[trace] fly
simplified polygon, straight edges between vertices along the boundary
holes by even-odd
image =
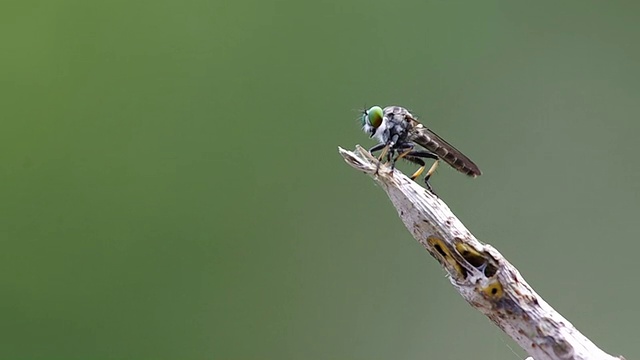
[[[421,166],[411,177],[412,181],[420,176],[426,167],[425,159],[431,159],[435,160],[425,176],[424,180],[428,189],[433,192],[429,180],[438,166],[440,160],[442,160],[458,171],[472,177],[481,176],[481,171],[475,163],[465,155],[418,121],[407,109],[397,106],[388,106],[383,109],[378,106],[374,106],[364,111],[361,118],[363,129],[369,136],[378,140],[379,144],[369,150],[370,154],[382,150],[378,160],[386,158],[394,169],[397,160],[404,159]],[[417,148],[418,144],[422,149]]]

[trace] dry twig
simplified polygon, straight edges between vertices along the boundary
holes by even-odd
[[[525,281],[516,268],[512,265],[492,246],[479,242],[455,216],[444,202],[397,170],[391,171],[389,167],[383,165],[376,176],[377,160],[366,150],[358,146],[354,152],[339,148],[340,153],[349,165],[372,176],[387,193],[405,225],[414,237],[445,269],[453,286],[471,306],[483,313],[495,324],[513,339],[535,360],[558,359],[591,360],[595,359],[610,360],[625,358],[611,356],[601,350],[541,298]]]

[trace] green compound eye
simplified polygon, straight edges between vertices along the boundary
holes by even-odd
[[[378,128],[381,124],[383,119],[383,109],[378,106],[372,106],[366,113],[367,118],[367,122],[374,128]]]

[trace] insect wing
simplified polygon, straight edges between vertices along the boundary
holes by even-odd
[[[475,163],[465,155],[432,131],[420,124],[415,127],[411,139],[416,143],[439,156],[444,161],[457,170],[470,176],[475,177],[481,175],[481,171]]]

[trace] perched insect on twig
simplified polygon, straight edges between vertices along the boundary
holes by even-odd
[[[443,160],[455,169],[469,176],[474,177],[481,175],[481,171],[476,164],[465,155],[418,121],[407,109],[397,106],[388,106],[383,109],[378,106],[374,106],[367,110],[364,110],[361,118],[363,130],[373,138],[377,139],[380,143],[370,149],[370,154],[382,150],[379,158],[381,162],[385,157],[394,169],[397,160],[404,159],[421,166],[418,170],[411,175],[411,179],[414,180],[421,175],[426,166],[424,159],[434,159],[435,161],[427,172],[424,180],[428,189],[433,192],[429,180],[438,166],[439,160]],[[416,144],[425,149],[416,149]]]

